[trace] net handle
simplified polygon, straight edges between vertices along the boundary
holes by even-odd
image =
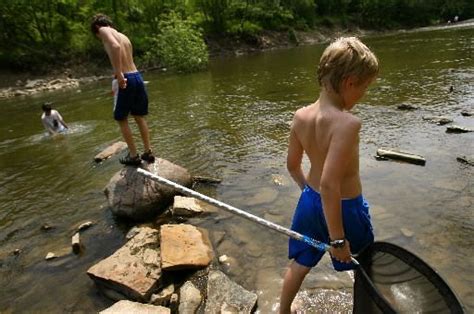
[[[257,223],[263,226],[288,236],[291,238],[301,241],[315,248],[320,251],[329,251],[330,247],[328,244],[321,242],[309,237],[274,223],[235,207],[210,197],[178,184],[172,181],[152,173],[141,168],[137,168],[137,172],[141,175],[154,181],[175,189],[186,195],[191,196],[224,210],[242,217]],[[359,267],[359,262],[352,256],[351,257],[352,263]]]

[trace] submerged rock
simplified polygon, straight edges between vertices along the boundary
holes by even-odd
[[[147,227],[142,227],[136,235],[121,248],[112,255],[96,264],[86,272],[101,290],[114,290],[116,296],[112,299],[118,299],[125,298],[136,301],[145,302],[149,300],[152,293],[158,284],[161,277],[160,257],[159,248],[159,234],[158,230]]]
[[[417,107],[410,104],[401,104],[397,106],[397,109],[400,110],[409,111],[418,109]]]
[[[172,201],[177,192],[173,189],[149,179],[137,173],[136,168],[127,166],[114,175],[107,185],[104,191],[111,209],[112,213],[120,217],[127,218],[138,221],[142,221],[150,219],[161,213]],[[191,177],[187,170],[164,159],[159,158],[152,164],[143,163],[141,167],[150,172],[187,187],[190,187],[192,183]]]
[[[444,125],[453,122],[453,120],[449,118],[445,117],[431,116],[424,116],[422,119],[426,121],[428,121],[434,123],[438,125]]]
[[[474,166],[474,156],[470,157],[464,156],[459,156],[456,158],[459,162],[463,163],[473,166]]]
[[[256,294],[245,289],[243,287],[232,281],[221,271],[211,271],[209,274],[207,288],[207,299],[204,313],[251,313],[256,306],[257,298]]]

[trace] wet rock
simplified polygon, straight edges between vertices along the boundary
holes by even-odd
[[[121,300],[110,307],[98,313],[101,314],[131,314],[129,313],[138,314],[152,314],[150,313],[159,314],[169,314],[171,313],[170,309],[166,307],[139,303],[126,300]]]
[[[414,232],[407,228],[401,228],[400,230],[402,234],[406,237],[413,237],[414,233]]]
[[[93,223],[92,221],[89,221],[85,222],[81,224],[77,227],[77,230],[78,232],[83,231],[91,227],[92,225],[93,227]]]
[[[72,249],[75,254],[76,254],[80,253],[81,249],[80,235],[78,231],[72,238]]]
[[[101,290],[107,289],[111,289],[131,300],[146,302],[149,300],[152,293],[158,284],[161,277],[160,257],[159,248],[159,231],[148,227],[142,227],[138,233],[122,247],[109,257],[101,261],[88,269],[87,273]]]
[[[422,156],[404,152],[392,150],[390,149],[381,148],[377,150],[377,156],[384,158],[394,159],[407,162],[414,164],[421,165],[425,165],[426,161],[424,157]]]
[[[55,258],[57,258],[57,256],[52,252],[48,252],[45,258],[47,260],[51,260]]]
[[[177,194],[176,190],[151,180],[137,173],[136,168],[127,166],[115,174],[109,182],[104,191],[113,214],[120,217],[127,218],[138,221],[142,221],[150,219],[161,213],[172,201],[174,196]],[[191,177],[187,170],[164,159],[159,158],[152,164],[143,163],[141,167],[146,170],[184,186],[190,187],[192,183]]]
[[[203,229],[199,229],[194,226],[185,224],[173,225],[161,225],[160,232],[161,260],[161,265],[163,270],[192,269],[202,268],[209,265],[213,257],[213,253],[207,231]]]
[[[196,313],[197,310],[202,301],[202,297],[199,290],[188,280],[180,289],[180,299],[178,311],[180,313]]]
[[[456,125],[452,125],[454,126],[448,126],[446,130],[446,133],[462,133],[473,132],[474,130],[464,127]]]
[[[173,206],[171,210],[173,216],[195,216],[200,214],[203,213],[203,209],[197,199],[191,197],[175,196]]]
[[[54,227],[46,223],[47,224],[44,224],[41,228],[42,231],[48,231],[54,228]]]
[[[127,144],[123,141],[119,141],[109,146],[95,156],[94,159],[95,162],[100,162],[107,159],[116,154],[121,152],[122,151],[127,148]]]
[[[285,185],[285,181],[284,177],[280,175],[272,174],[272,180],[273,184],[274,184],[278,186],[280,186]]]
[[[175,288],[173,284],[171,284],[166,287],[162,289],[159,293],[155,294],[152,295],[150,299],[150,303],[156,305],[160,305],[165,306],[170,303],[169,302],[171,298],[171,297],[175,291]]]
[[[227,255],[221,255],[218,259],[219,262],[221,263],[225,263],[229,261],[229,259]]]
[[[423,120],[428,121],[432,123],[434,123],[438,125],[444,125],[453,122],[453,120],[449,118],[445,117],[429,116],[425,116],[424,115]]]
[[[474,116],[474,112],[472,109],[471,111],[467,110],[463,110],[462,112],[461,110],[461,115],[464,116]]]
[[[21,254],[22,250],[20,249],[16,249],[13,251],[13,255],[17,256]]]
[[[270,203],[274,202],[277,199],[278,195],[278,191],[272,188],[267,187],[263,187],[258,190],[257,194],[254,195],[254,196],[247,200],[246,204],[249,206],[253,206]]]
[[[232,281],[221,271],[211,271],[209,274],[207,288],[207,299],[204,313],[221,313],[225,312],[230,313],[251,313],[256,306],[257,298],[256,294],[245,289],[243,287]]]
[[[410,111],[418,109],[417,107],[410,104],[401,104],[397,106],[398,111],[399,110]]]
[[[470,157],[464,156],[459,156],[456,158],[459,162],[467,164],[471,166],[474,166],[474,156]]]

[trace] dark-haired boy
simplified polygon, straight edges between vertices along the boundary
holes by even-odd
[[[47,102],[42,105],[43,115],[42,113],[41,120],[43,125],[50,135],[53,135],[64,132],[69,128],[57,110],[52,109],[51,103]]]

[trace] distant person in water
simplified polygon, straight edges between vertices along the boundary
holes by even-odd
[[[326,48],[321,57],[318,69],[318,81],[321,88],[318,100],[312,104],[297,110],[293,119],[289,137],[287,160],[288,171],[301,190],[301,195],[294,214],[291,229],[297,232],[329,245],[334,268],[338,271],[353,269],[351,255],[359,252],[375,240],[370,219],[368,204],[362,195],[362,188],[359,172],[359,133],[362,121],[349,112],[364,95],[368,87],[374,80],[378,72],[378,60],[365,44],[355,37],[338,38]],[[305,277],[312,268],[316,266],[325,253],[301,241],[290,239],[288,256],[292,261],[285,275],[280,300],[280,313],[290,313],[292,303]],[[303,173],[302,160],[305,153],[311,163],[308,173]]]
[[[133,60],[133,52],[132,45],[129,38],[115,29],[110,18],[102,14],[98,14],[93,17],[91,24],[91,32],[101,39],[114,71],[114,79],[112,84],[114,93],[114,105],[113,114],[114,118],[118,123],[123,137],[128,147],[129,153],[125,158],[121,158],[120,162],[125,165],[132,165],[136,166],[141,164],[141,160],[152,163],[156,160],[151,149],[149,131],[145,117],[148,113],[148,97],[141,74],[138,71]],[[144,147],[144,153],[139,156],[128,122],[128,117],[129,113],[133,116],[138,126]]]
[[[42,105],[43,114],[42,114],[41,118],[43,125],[50,135],[53,135],[64,132],[69,128],[65,122],[62,117],[57,110],[52,109],[51,103],[47,102]]]

